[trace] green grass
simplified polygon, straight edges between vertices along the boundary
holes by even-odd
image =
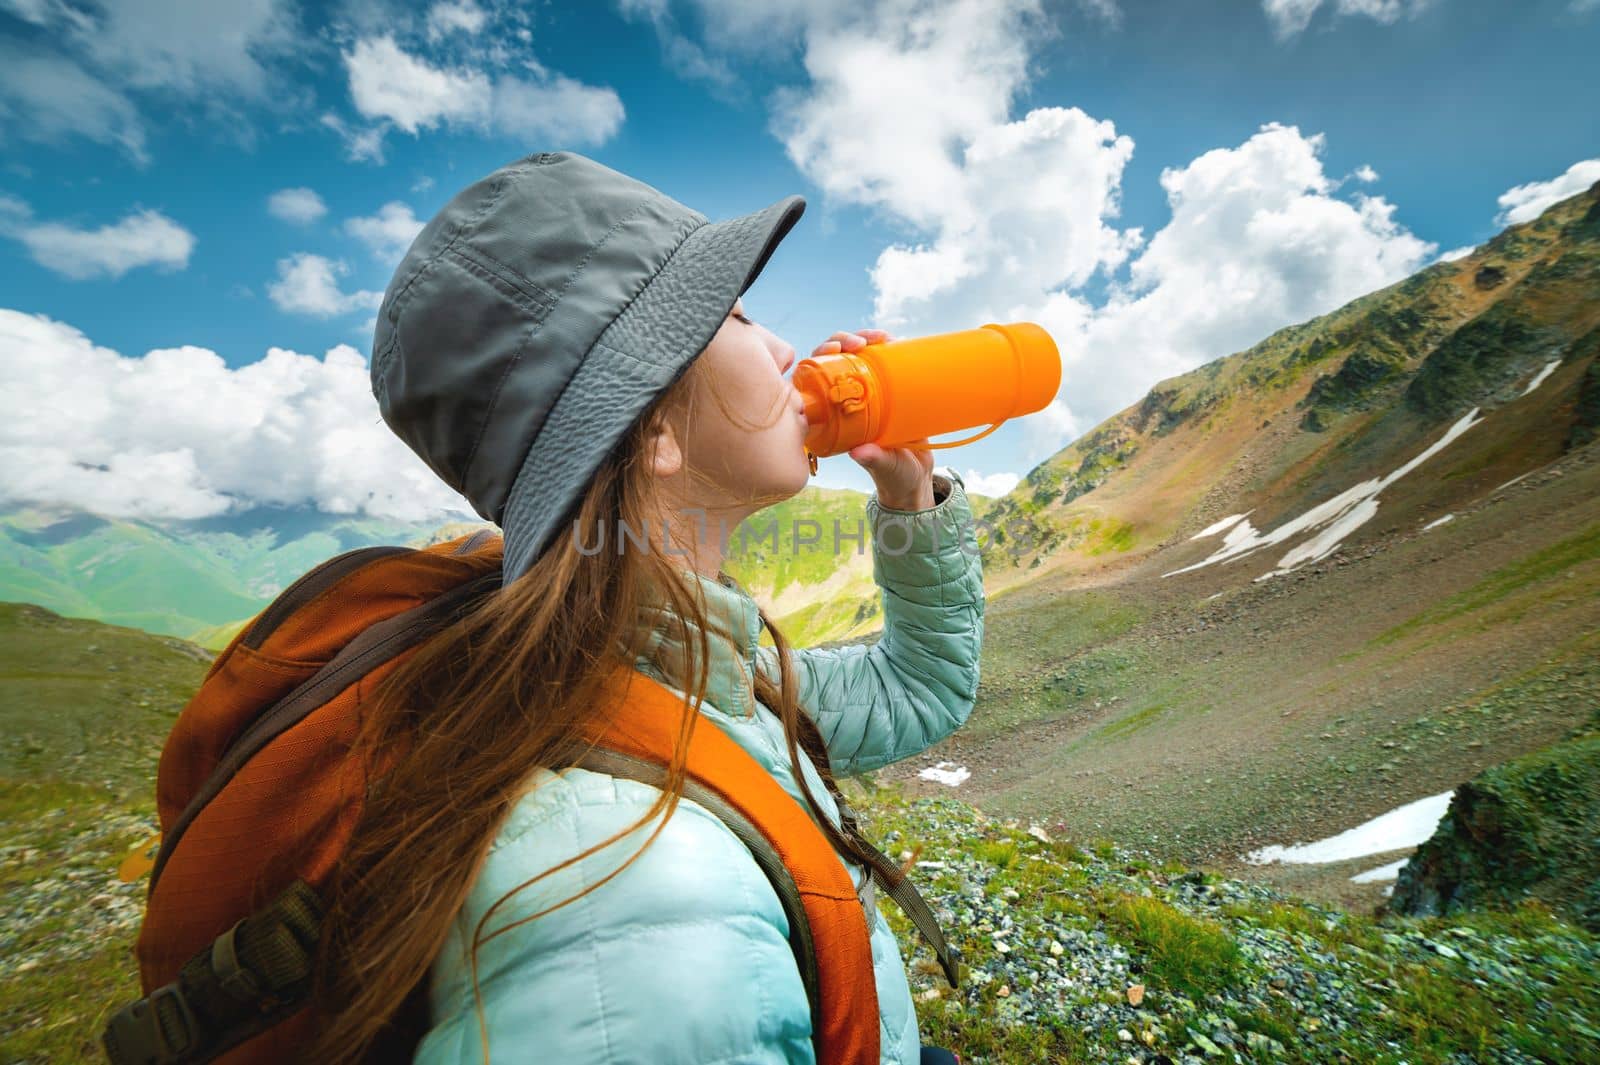
[[[1244,964],[1233,936],[1219,924],[1190,916],[1157,899],[1123,894],[1111,901],[1103,913],[1110,930],[1142,961],[1152,982],[1163,988],[1175,990],[1197,1001],[1237,980]]]
[[[1569,572],[1600,559],[1600,523],[1594,523],[1578,533],[1493,572],[1470,588],[1447,599],[1373,638],[1372,645],[1391,644],[1421,630],[1486,608],[1530,587],[1562,577]],[[1571,593],[1582,594],[1582,589],[1573,587]],[[1566,589],[1558,589],[1557,594],[1565,594]]]
[[[208,669],[209,657],[178,640],[92,621],[62,617],[28,604],[0,603],[0,847],[9,848],[0,868],[0,893],[9,909],[32,914],[26,923],[13,913],[6,922],[22,926],[4,942],[8,964],[0,977],[0,1061],[77,1062],[99,1059],[98,1034],[106,1015],[138,991],[137,967],[131,953],[133,935],[96,903],[97,895],[142,901],[144,884],[120,885],[115,875],[122,856],[149,833],[153,819],[155,771],[161,747],[176,715]]]

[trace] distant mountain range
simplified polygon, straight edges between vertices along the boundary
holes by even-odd
[[[186,639],[220,650],[238,629],[299,575],[332,555],[375,544],[428,545],[482,526],[483,522],[409,523],[327,514],[310,509],[261,508],[222,517],[190,521],[124,519],[51,508],[14,506],[0,509],[0,600],[34,603],[69,617],[93,619]],[[842,537],[864,527],[865,495],[856,491],[810,487],[733,532],[727,570],[746,584],[800,644],[854,637],[877,627],[881,615],[872,580],[868,540],[856,544]],[[840,522],[842,548],[834,552],[833,521]],[[985,501],[973,496],[974,510],[981,511]]]

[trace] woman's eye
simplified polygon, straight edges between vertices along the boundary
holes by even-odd
[[[754,325],[754,322],[743,314],[733,313],[733,317],[747,325]]]

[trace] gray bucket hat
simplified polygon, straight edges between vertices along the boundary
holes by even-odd
[[[739,296],[753,283],[775,248],[802,215],[806,201],[792,194],[762,210],[716,223],[645,184],[574,152],[530,154],[457,193],[421,231],[394,274],[379,311],[371,362],[372,388],[384,420],[435,472],[505,534],[504,582],[520,576],[563,529],[594,472],[646,405],[678,379],[714,336]]]

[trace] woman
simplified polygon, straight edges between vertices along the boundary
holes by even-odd
[[[868,889],[870,855],[841,816],[833,773],[861,773],[922,751],[964,723],[976,693],[983,612],[981,573],[961,478],[933,474],[930,450],[862,445],[850,452],[876,483],[866,508],[885,631],[875,646],[793,651],[751,596],[721,569],[738,521],[802,489],[809,474],[801,398],[786,378],[795,350],[747,316],[740,298],[805,207],[797,195],[752,214],[715,224],[652,188],[573,152],[549,152],[519,160],[459,193],[421,233],[397,271],[380,310],[372,363],[374,391],[388,425],[505,534],[505,582],[499,594],[417,651],[377,692],[362,743],[394,759],[375,786],[331,904],[316,1000],[325,1018],[312,1060],[347,1060],[419,1039],[417,1062],[813,1062],[809,1008],[777,896],[744,845],[715,816],[680,795],[681,776],[662,789],[566,765],[605,663],[624,662],[674,690],[757,760],[819,823],[864,894],[879,1005],[882,1062],[952,1061],[922,1054],[902,956]],[[855,351],[884,332],[836,333],[815,352]]]

